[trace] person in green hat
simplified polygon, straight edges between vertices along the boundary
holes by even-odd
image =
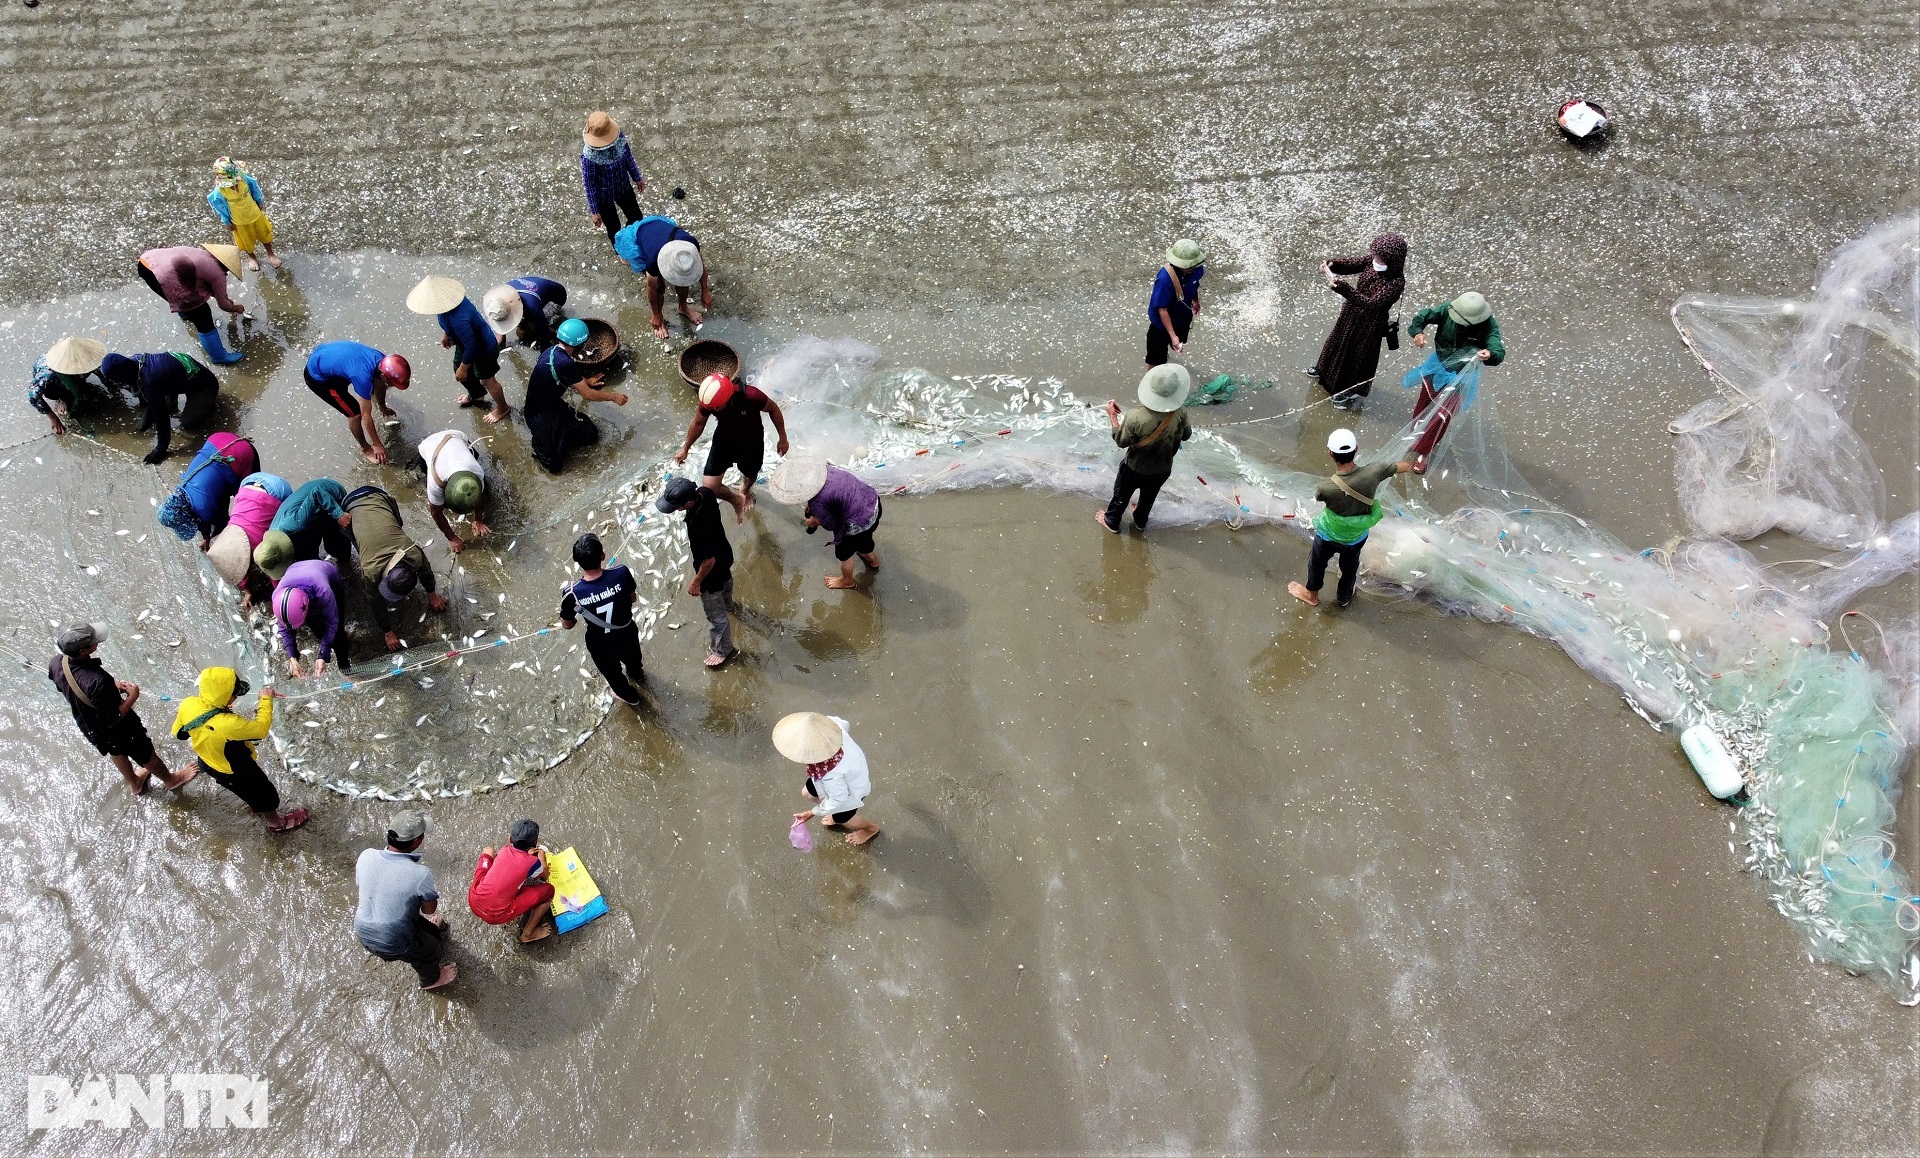
[[[1144,532],[1156,497],[1171,474],[1173,461],[1182,444],[1192,436],[1192,427],[1184,411],[1184,403],[1191,389],[1191,376],[1185,366],[1166,364],[1149,368],[1137,388],[1138,404],[1123,415],[1116,401],[1110,399],[1105,406],[1115,443],[1126,451],[1117,473],[1112,498],[1107,507],[1095,510],[1095,519],[1108,532],[1118,534],[1130,500],[1139,493],[1132,518],[1134,529]]]
[[[467,542],[454,531],[447,512],[468,517],[473,538],[482,538],[491,530],[478,514],[485,497],[485,463],[481,455],[481,443],[463,432],[450,429],[428,436],[420,445],[421,464],[425,470],[429,513],[453,552],[459,553]]]
[[[1492,366],[1502,363],[1506,354],[1498,322],[1483,294],[1469,291],[1415,313],[1406,328],[1416,347],[1427,347],[1426,327],[1434,326],[1433,348],[1426,359],[1403,377],[1402,388],[1420,387],[1413,416],[1417,419],[1440,399],[1440,405],[1419,432],[1410,454],[1416,473],[1424,474],[1433,452],[1454,417],[1472,401],[1475,377],[1462,375],[1473,364]],[[1460,387],[1449,394],[1447,390],[1458,383]]]
[[[1200,311],[1199,284],[1205,273],[1205,254],[1199,242],[1183,238],[1174,242],[1165,253],[1164,264],[1156,274],[1148,305],[1149,325],[1145,363],[1150,367],[1166,364],[1170,351],[1184,353],[1192,321]]]

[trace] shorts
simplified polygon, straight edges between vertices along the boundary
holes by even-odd
[[[831,814],[831,823],[838,825],[844,825],[857,814],[858,808]],[[803,781],[803,787],[807,795],[817,800],[820,799],[810,777]]]
[[[523,885],[504,909],[483,911],[472,909],[475,916],[490,925],[502,925],[522,917],[531,910],[551,903],[555,894],[554,886],[546,881],[530,885]]]
[[[84,733],[101,755],[111,757],[118,756],[126,758],[141,766],[155,757],[155,748],[137,712],[129,711],[116,726],[103,733]]]
[[[716,441],[711,445],[702,472],[703,477],[722,477],[729,466],[736,466],[749,485],[758,478],[764,459],[764,444],[757,444],[750,447],[744,446],[724,445]]]
[[[303,369],[303,378],[309,390],[343,415],[350,418],[359,417],[360,410],[354,394],[335,385],[318,381],[308,372]]]
[[[848,533],[833,547],[836,560],[844,562],[858,554],[872,554],[876,550],[874,535],[880,523],[883,510],[877,503],[874,523],[858,534]]]
[[[469,373],[475,381],[483,381],[497,377],[500,365],[498,348],[496,343],[492,348],[475,351],[469,363]],[[455,366],[459,364],[456,356]]]
[[[207,765],[204,760],[197,760],[200,771],[240,798],[253,812],[265,814],[278,812],[281,801],[279,792],[260,767],[243,741],[227,741],[225,752],[232,773],[221,773]]]

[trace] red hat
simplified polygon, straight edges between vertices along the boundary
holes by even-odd
[[[730,376],[720,373],[709,374],[702,382],[699,391],[699,403],[704,409],[717,410],[726,406],[733,396],[736,388]]]
[[[377,369],[379,375],[387,379],[394,389],[406,390],[410,383],[411,371],[410,364],[403,356],[396,354],[387,354],[380,360]]]

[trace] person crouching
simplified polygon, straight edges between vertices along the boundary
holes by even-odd
[[[475,916],[490,925],[504,925],[516,919],[523,919],[518,937],[522,944],[544,940],[555,932],[550,908],[556,890],[548,881],[548,851],[539,843],[540,829],[536,821],[524,818],[516,821],[511,829],[509,845],[497,851],[490,846],[482,849],[469,889],[468,904]]]

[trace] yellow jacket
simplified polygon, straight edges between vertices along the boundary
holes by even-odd
[[[231,774],[232,768],[224,753],[228,741],[250,741],[267,737],[271,725],[273,702],[271,697],[263,696],[259,699],[256,719],[249,721],[231,710],[238,678],[233,668],[213,667],[202,670],[198,682],[198,695],[183,699],[170,730],[177,735],[182,728],[209,711],[222,708],[192,731],[187,738],[199,759],[216,773]]]

